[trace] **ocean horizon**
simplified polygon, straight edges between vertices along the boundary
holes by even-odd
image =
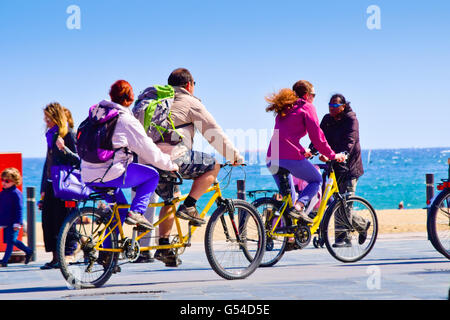
[[[426,191],[425,174],[434,174],[435,187],[443,179],[448,178],[448,167],[447,160],[450,156],[450,147],[442,147],[438,148],[410,148],[388,149],[368,149],[362,150],[362,159],[365,173],[358,181],[356,194],[369,200],[376,210],[397,209],[402,200],[405,209],[418,209],[426,207]],[[223,191],[224,197],[237,198],[237,180],[245,179],[246,191],[265,189],[276,189],[276,185],[265,165],[265,149],[260,151],[246,152],[245,156],[247,167],[234,167],[231,177],[227,176],[228,168],[221,170],[218,179],[223,189],[231,178],[229,184]],[[25,194],[27,187],[34,187],[36,191],[36,202],[40,196],[40,184],[45,158],[23,158],[23,190]],[[199,209],[203,209],[210,197],[206,195],[198,200]],[[188,180],[180,187],[183,193],[189,192],[192,182]],[[124,192],[130,202],[132,191],[125,189]],[[41,221],[41,213],[37,210],[37,221]],[[317,157],[311,163],[320,163]],[[255,200],[248,197],[249,201]]]

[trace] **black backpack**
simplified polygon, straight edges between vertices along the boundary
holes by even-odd
[[[89,115],[79,126],[77,132],[77,150],[78,154],[82,160],[92,163],[103,163],[113,158],[115,150],[112,145],[112,139],[119,115],[118,109],[102,105],[100,104],[90,107]]]

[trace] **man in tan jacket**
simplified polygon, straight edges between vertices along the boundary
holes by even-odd
[[[195,86],[195,82],[191,74],[187,69],[180,68],[173,71],[168,78],[168,84],[175,88],[175,98],[171,108],[171,117],[178,132],[183,137],[182,142],[176,145],[171,145],[167,143],[161,143],[157,144],[162,151],[170,155],[173,162],[179,166],[179,172],[184,179],[190,179],[194,180],[188,197],[175,213],[177,217],[188,220],[194,225],[199,226],[205,223],[205,220],[200,218],[195,206],[197,201],[214,182],[221,167],[211,155],[201,152],[192,150],[195,131],[198,130],[203,136],[226,160],[236,164],[241,164],[244,160],[212,116],[198,98],[193,95]],[[164,201],[181,195],[178,186],[169,182],[167,183],[160,183],[156,191]],[[181,262],[170,249],[155,251],[155,258],[166,263],[166,266],[178,266]],[[160,245],[169,244],[169,237],[173,224],[173,216],[159,225]],[[160,219],[170,214],[171,206],[161,208]]]

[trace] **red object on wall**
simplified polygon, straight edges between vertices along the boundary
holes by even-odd
[[[17,168],[23,177],[22,168],[22,153],[0,153],[0,173],[5,169],[11,167]],[[4,252],[6,249],[6,245],[3,241],[3,230],[1,227],[0,232],[0,252]],[[22,227],[18,236],[18,240],[22,241],[23,231]],[[23,192],[23,183],[17,188]],[[20,251],[15,246],[13,251]],[[26,213],[25,210],[26,207],[24,205],[24,218]],[[0,191],[2,190],[2,186],[0,183]]]

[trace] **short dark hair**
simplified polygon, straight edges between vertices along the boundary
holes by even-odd
[[[184,86],[189,83],[193,83],[193,78],[191,74],[188,69],[182,68],[178,68],[173,71],[170,75],[168,79],[168,84],[172,86]]]

